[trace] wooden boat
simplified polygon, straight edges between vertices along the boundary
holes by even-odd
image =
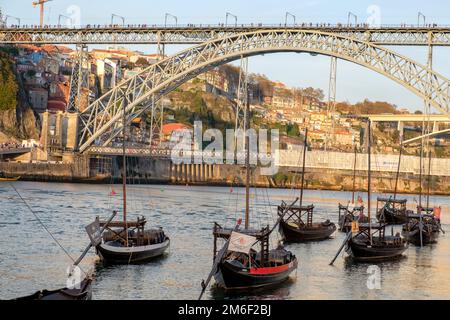
[[[381,224],[377,226],[371,226],[369,223],[359,225],[359,231],[348,240],[346,251],[353,259],[360,261],[387,260],[401,256],[407,248],[407,242],[399,234],[395,235],[385,235],[385,224]],[[371,233],[373,229],[375,232]]]
[[[361,223],[365,223],[368,222],[368,218],[364,214],[364,209],[362,197],[358,196],[357,203],[359,205],[354,205],[353,209],[350,211],[349,207],[349,203],[345,206],[340,203],[338,205],[338,221],[339,231],[348,233],[347,232],[351,230],[352,222],[357,221]],[[355,204],[356,178],[356,170],[358,147],[354,140],[354,150],[353,173],[353,179],[352,198],[351,203]]]
[[[278,208],[278,214],[280,218],[279,230],[283,236],[285,241],[290,242],[295,242],[318,241],[327,239],[335,232],[336,228],[335,224],[327,220],[323,222],[313,222],[314,205],[302,206],[302,202],[304,185],[305,160],[307,149],[307,143],[308,129],[305,129],[305,135],[303,153],[302,174],[301,179],[300,202],[299,206],[290,206],[289,209],[284,201]],[[306,221],[302,220],[306,215]]]
[[[53,290],[44,290],[38,291],[31,295],[18,298],[14,299],[19,301],[42,300],[91,300],[92,296],[92,277],[87,277],[80,283],[79,288],[64,288]]]
[[[441,211],[440,207],[433,208],[429,207],[431,186],[431,163],[432,155],[431,150],[428,150],[428,172],[427,176],[428,183],[426,195],[426,206],[422,206],[422,166],[424,147],[423,139],[422,139],[420,156],[419,189],[419,201],[416,214],[408,214],[408,221],[402,226],[402,233],[409,243],[417,246],[421,246],[431,244],[437,242],[440,231],[444,232],[441,226],[440,219]]]
[[[360,224],[358,220],[352,222],[352,228],[348,233],[343,243],[331,263],[332,265],[343,248],[346,247],[346,252],[356,261],[369,261],[390,260],[401,256],[407,248],[408,244],[399,234],[387,236],[385,233],[386,223],[380,222],[373,226],[371,219],[371,140],[372,142],[370,120],[368,120],[368,174],[367,197],[367,213],[368,222]]]
[[[294,206],[289,208],[287,212],[288,218],[280,220],[280,232],[287,242],[298,242],[317,241],[327,239],[336,231],[336,225],[328,220],[321,222],[312,222],[314,206],[312,205],[307,206]],[[282,205],[278,206],[278,212],[279,216],[283,215],[286,210],[286,204],[282,202]],[[302,218],[306,215],[306,222],[304,222]]]
[[[217,285],[226,289],[244,289],[255,288],[277,284],[286,280],[289,276],[297,267],[297,258],[291,252],[287,250],[281,245],[277,248],[269,250],[269,237],[271,232],[268,227],[256,230],[223,229],[220,225],[215,224],[213,232],[214,236],[214,247],[217,248],[217,238],[229,239],[233,235],[239,236],[244,235],[254,238],[254,245],[260,244],[262,250],[258,252],[253,249],[246,253],[228,249],[222,257],[215,253],[215,258],[218,262],[217,271],[214,275]]]
[[[122,178],[123,196],[123,220],[102,222],[98,218],[86,228],[92,244],[96,249],[97,253],[105,264],[128,264],[145,262],[160,256],[170,247],[170,239],[164,232],[162,228],[145,230],[146,219],[144,217],[138,218],[136,222],[127,221],[127,177],[127,159],[125,151],[125,126],[123,126],[123,146],[122,150],[123,166]],[[124,98],[123,107],[125,111],[126,105]],[[122,123],[126,123],[126,119],[124,118]],[[125,112],[122,113],[125,117]]]
[[[215,222],[213,230],[214,241],[213,258],[213,266],[206,282],[202,281],[202,291],[199,298],[200,300],[213,276],[218,286],[227,289],[252,289],[277,284],[288,279],[290,274],[297,268],[298,263],[297,258],[280,243],[275,249],[270,249],[270,235],[276,228],[282,217],[278,218],[276,223],[271,229],[267,226],[258,230],[250,229],[250,218],[249,214],[250,206],[250,191],[249,187],[250,183],[250,167],[249,160],[250,152],[248,135],[246,135],[245,143],[246,153],[246,159],[245,163],[246,171],[246,181],[245,185],[246,189],[245,223],[244,228],[240,228],[242,219],[238,220],[237,224],[233,229],[229,228],[224,228]],[[247,122],[245,125],[247,131],[249,127],[249,99],[247,99],[245,111]],[[218,239],[225,239],[225,243],[218,252]],[[259,251],[253,249],[259,245]]]
[[[356,206],[350,211],[348,207],[343,205],[339,203],[338,208],[339,208],[338,221],[339,231],[348,233],[351,230],[352,222],[357,220],[358,222],[363,223],[367,223],[368,221],[368,217],[364,215],[364,206]]]
[[[0,172],[0,181],[16,181],[20,179],[21,178],[20,176],[12,177],[8,177],[3,173],[5,172]]]
[[[128,234],[128,246],[124,245],[125,238],[124,231],[124,226],[122,221],[116,221],[109,224],[105,229],[109,230],[102,233],[102,242],[96,246],[97,253],[106,264],[124,264],[145,262],[161,255],[166,251],[170,244],[170,240],[165,234],[162,228],[146,230],[144,228],[146,222],[145,218],[138,218],[136,222],[127,222]],[[100,222],[100,226],[104,226],[106,222]]]
[[[397,166],[396,176],[395,181],[395,185],[393,197],[385,198],[377,198],[376,217],[380,222],[390,224],[403,224],[408,221],[407,214],[413,213],[406,209],[407,199],[397,199],[397,192],[399,176],[401,160],[403,151],[403,133],[400,136],[400,141],[399,156]]]
[[[440,221],[433,214],[427,213],[423,214],[420,210],[418,214],[412,214],[408,215],[408,222],[402,226],[402,234],[405,239],[410,243],[417,246],[421,246],[429,244],[436,243],[441,229]]]
[[[377,210],[376,216],[378,220],[383,223],[392,224],[405,224],[408,220],[407,216],[408,214],[406,207],[407,199],[377,198]]]

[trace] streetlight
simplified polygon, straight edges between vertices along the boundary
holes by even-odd
[[[423,23],[424,27],[426,23],[426,18],[424,14],[420,12],[418,12],[417,25],[419,28],[420,24],[420,19],[421,17],[423,19]]]
[[[70,22],[71,25],[72,23],[72,19],[70,17],[60,14],[59,13],[58,20],[58,26],[62,25],[60,23],[61,17],[68,19]]]
[[[111,17],[111,25],[113,25],[113,23],[114,17],[119,18],[122,20],[122,25],[124,28],[125,24],[125,18],[122,16],[116,14],[112,14]]]
[[[19,27],[21,23],[20,18],[9,15],[6,15],[5,18],[5,25],[7,25],[7,22],[8,18],[12,18],[18,21],[18,23]]]
[[[348,12],[347,26],[348,25],[350,25],[350,20],[352,16],[354,19],[355,26],[357,23],[357,17],[354,13],[350,12]]]
[[[226,19],[225,26],[229,25],[228,24],[228,17],[230,16],[234,18],[235,22],[235,27],[237,27],[237,16],[228,12],[226,12]]]
[[[175,16],[169,13],[166,13],[165,16],[165,21],[164,25],[166,28],[167,22],[167,18],[170,17],[174,19],[175,21],[175,26],[177,26],[178,22],[177,16]]]
[[[290,13],[291,12],[286,12],[285,17],[285,26],[287,26],[287,22],[288,16],[292,17],[293,18],[294,26],[296,23],[296,16]]]

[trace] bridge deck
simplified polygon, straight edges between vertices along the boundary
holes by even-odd
[[[5,149],[0,149],[0,155],[13,154],[22,154],[26,153],[31,152],[32,149],[30,148],[10,148],[12,149],[7,148]]]
[[[203,25],[167,26],[147,25],[111,26],[89,25],[76,28],[71,28],[58,26],[30,27],[13,26],[0,28],[0,43],[23,43],[74,44],[78,43],[93,44],[129,43],[150,44],[162,43],[171,44],[197,44],[215,38],[245,32],[260,30],[279,30],[294,29],[315,30],[323,32],[337,33],[377,44],[394,45],[428,45],[430,38],[433,45],[442,46],[450,46],[450,27],[437,25],[421,27],[415,26],[390,26],[370,27],[363,25],[356,26],[340,24],[333,25],[325,24],[311,24],[307,23],[292,25],[286,25],[282,24],[270,25],[256,23],[244,25]]]

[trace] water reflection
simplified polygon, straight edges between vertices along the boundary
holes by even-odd
[[[100,264],[93,249],[83,261],[82,267],[85,271],[95,266],[96,278],[93,287],[93,299],[196,299],[201,289],[200,283],[210,272],[212,265],[212,228],[214,220],[227,227],[232,226],[244,211],[244,189],[238,188],[204,187],[141,185],[129,187],[129,210],[130,220],[145,214],[149,227],[162,226],[171,239],[170,251],[163,257],[148,264],[124,266],[105,266]],[[406,258],[390,262],[377,263],[381,271],[381,289],[371,289],[367,288],[367,264],[353,264],[341,254],[333,266],[328,266],[345,237],[345,233],[336,232],[330,240],[300,244],[288,244],[287,248],[297,256],[299,263],[296,279],[293,273],[290,280],[271,288],[248,292],[228,292],[212,287],[203,295],[207,299],[383,299],[450,298],[450,236],[441,234],[437,243],[423,248],[410,246],[405,253]],[[3,239],[0,252],[0,298],[5,299],[28,294],[42,288],[57,288],[65,285],[67,268],[71,261],[50,238],[8,185],[0,185],[0,228]],[[112,209],[121,210],[121,196],[108,196],[111,188],[106,185],[69,184],[26,182],[18,182],[14,184],[48,228],[69,252],[72,257],[79,256],[89,241],[84,229],[97,215],[103,218],[108,217]],[[290,201],[295,194],[292,190],[275,189],[271,190],[259,189],[257,196],[252,198],[252,208],[261,208],[259,212],[252,211],[252,221],[260,225],[273,222],[276,216],[276,206],[281,200]],[[350,192],[332,192],[305,190],[304,204],[314,203],[316,211],[314,219],[318,221],[326,219],[336,222],[338,214],[337,202],[346,203],[351,196]],[[432,205],[442,205],[442,223],[444,230],[449,230],[450,197],[434,196],[429,199]],[[410,207],[414,206],[413,195],[406,195]]]

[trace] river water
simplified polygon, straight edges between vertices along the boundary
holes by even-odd
[[[95,270],[96,278],[93,287],[93,299],[196,299],[200,291],[201,280],[206,278],[212,265],[212,226],[215,221],[224,226],[232,226],[244,210],[244,188],[153,185],[134,185],[128,187],[128,211],[131,220],[139,215],[145,215],[150,226],[162,226],[171,239],[170,251],[162,258],[146,264],[102,267],[93,249],[82,263],[82,270]],[[369,264],[355,264],[342,252],[332,267],[328,265],[342,243],[344,234],[338,232],[329,240],[304,244],[292,244],[287,247],[299,258],[299,268],[288,281],[276,287],[252,292],[227,293],[213,286],[208,288],[204,297],[208,299],[234,298],[247,299],[450,299],[450,234],[441,235],[437,244],[423,248],[409,247],[404,258],[395,261],[379,263],[374,267]],[[0,299],[7,299],[29,294],[39,289],[64,287],[66,283],[66,270],[72,261],[49,235],[8,183],[0,183]],[[105,219],[113,209],[121,209],[121,186],[114,186],[116,195],[110,196],[111,186],[104,185],[25,182],[14,182],[14,186],[33,209],[41,221],[73,258],[78,257],[89,241],[84,229],[97,215]],[[268,189],[258,189],[252,191],[251,204],[251,223],[256,227],[275,222],[276,206],[281,200],[290,201],[296,194],[296,190]],[[346,203],[351,197],[351,193],[305,190],[304,204],[315,203],[315,220],[329,219],[337,222],[337,202]],[[450,231],[450,197],[431,196],[430,205],[442,205],[442,223],[444,230]],[[412,209],[418,196],[406,195],[408,206]],[[377,195],[373,194],[373,213]]]

